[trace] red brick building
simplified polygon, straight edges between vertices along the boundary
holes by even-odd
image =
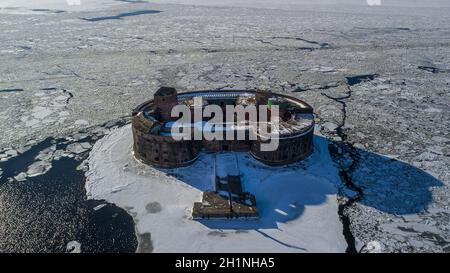
[[[312,107],[300,100],[289,96],[269,92],[255,91],[203,91],[179,93],[173,88],[162,87],[155,93],[154,98],[138,106],[133,112],[132,126],[134,142],[134,153],[135,157],[147,164],[165,168],[170,168],[190,165],[202,151],[216,152],[221,151],[247,151],[256,159],[268,165],[280,165],[292,163],[308,157],[313,151],[314,116]],[[279,113],[280,119],[277,137],[279,142],[278,148],[274,151],[261,151],[261,145],[268,141],[271,136],[255,127],[248,126],[246,134],[254,133],[257,139],[233,140],[208,140],[204,139],[198,140],[175,140],[171,132],[171,125],[177,118],[171,117],[172,108],[177,104],[187,105],[193,115],[195,107],[203,108],[207,105],[219,105],[224,111],[227,105],[269,105],[268,115],[270,119],[270,105],[275,104],[279,105]],[[196,105],[193,101],[201,97],[202,105]],[[186,125],[195,130],[196,123]],[[208,118],[203,118],[206,123]],[[234,128],[240,128],[237,124]]]

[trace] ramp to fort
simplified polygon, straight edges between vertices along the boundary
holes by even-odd
[[[244,191],[241,181],[241,178],[236,154],[232,152],[222,152],[215,155],[215,184],[214,191],[208,192],[204,192],[202,202],[198,202],[194,203],[193,212],[192,214],[194,219],[204,219],[217,218],[221,219],[240,218],[258,218],[258,212],[256,206],[256,200],[254,195]]]

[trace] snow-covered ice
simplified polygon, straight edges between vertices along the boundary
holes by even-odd
[[[342,225],[339,219],[336,186],[339,182],[338,174],[329,157],[325,140],[320,137],[315,138],[316,151],[307,161],[286,167],[268,167],[255,160],[246,153],[235,153],[245,190],[255,194],[260,215],[260,220],[223,220],[193,221],[190,216],[193,203],[201,200],[202,191],[211,190],[214,174],[214,154],[203,154],[192,166],[170,170],[158,170],[142,164],[134,159],[131,152],[131,129],[129,125],[118,129],[96,143],[89,157],[89,170],[87,174],[86,190],[89,198],[106,200],[128,210],[134,217],[138,234],[150,233],[154,252],[344,252],[347,246],[343,234]],[[224,166],[226,170],[235,169],[234,166]]]

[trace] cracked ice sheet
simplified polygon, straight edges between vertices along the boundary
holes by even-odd
[[[245,153],[237,153],[244,189],[255,194],[260,212],[261,220],[214,220],[199,222],[190,219],[192,204],[201,200],[202,190],[211,190],[213,178],[213,154],[204,154],[191,166],[164,172],[144,165],[133,159],[131,153],[132,137],[130,125],[118,129],[96,143],[88,159],[90,168],[87,174],[86,190],[90,199],[104,199],[128,210],[133,216],[138,234],[151,233],[152,244],[155,252],[344,252],[347,246],[342,233],[342,225],[339,219],[335,185],[340,182],[337,171],[333,166],[329,157],[326,142],[320,137],[315,138],[315,152],[307,161],[287,167],[267,167],[256,161]],[[149,213],[146,209],[146,205],[157,201],[163,209],[157,213]]]

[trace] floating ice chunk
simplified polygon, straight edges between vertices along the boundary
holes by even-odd
[[[30,140],[24,145],[27,146],[31,146],[35,144],[36,144],[37,141],[35,140]]]
[[[30,149],[31,148],[27,146],[23,146],[18,148],[17,149],[18,154],[22,154]]]
[[[355,143],[354,145],[353,143],[353,147],[359,149],[365,149],[365,146],[363,144],[359,143]]]
[[[81,253],[81,243],[80,243],[76,241],[70,241],[69,243],[68,241],[66,248],[66,252],[71,253]]]
[[[84,152],[90,148],[92,146],[88,143],[72,143],[67,146],[67,151],[68,151],[75,154],[79,154]]]
[[[79,165],[78,165],[76,169],[84,172],[88,171],[89,167],[86,160],[85,160]]]
[[[43,151],[38,154],[38,156],[36,156],[36,159],[43,161],[50,161],[52,159],[53,155],[53,151],[51,149],[47,149]]]
[[[81,119],[77,120],[73,123],[76,125],[80,125],[82,126],[84,125],[88,125],[89,123],[88,121]]]
[[[407,222],[418,222],[422,220],[422,218],[417,214],[409,214],[405,215],[400,216]]]
[[[101,204],[93,208],[95,212],[96,211],[97,211],[101,209],[107,205],[108,204]]]
[[[12,150],[9,150],[5,151],[5,154],[10,157],[18,156],[16,155],[18,154],[16,150],[10,149]]]
[[[93,146],[89,143],[87,142],[83,142],[79,144],[85,149],[89,149]]]
[[[78,133],[74,135],[73,134],[73,138],[76,142],[77,141],[87,138],[85,137],[88,137],[88,134],[82,133]]]
[[[50,162],[44,161],[36,161],[28,167],[27,173],[28,177],[32,177],[44,174],[50,170],[52,166]]]
[[[15,180],[21,182],[21,181],[25,181],[27,177],[27,174],[23,172],[20,173],[16,176],[14,178]]]
[[[62,150],[56,150],[53,155],[53,159],[55,160],[59,160],[60,158],[64,156],[64,151]]]

